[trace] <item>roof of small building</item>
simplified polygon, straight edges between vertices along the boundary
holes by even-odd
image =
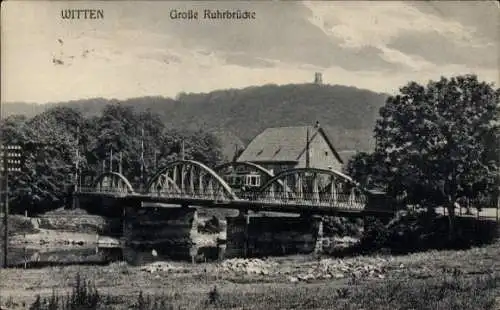
[[[325,132],[321,127],[307,126],[297,126],[295,127],[286,127],[268,128],[254,138],[240,156],[237,161],[260,162],[294,162],[298,161],[300,157],[306,150],[306,145],[307,131],[309,130],[310,142],[319,135],[323,136],[336,158],[342,163],[342,160],[334,148]]]

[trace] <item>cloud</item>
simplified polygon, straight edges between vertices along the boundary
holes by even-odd
[[[276,63],[273,61],[256,57],[249,56],[244,53],[229,53],[222,56],[228,65],[229,64],[238,65],[246,67],[257,68],[268,68],[275,67]]]
[[[345,46],[356,47],[370,45],[375,46],[384,45],[403,32],[415,32],[420,33],[437,32],[454,38],[458,40],[469,39],[473,37],[473,30],[455,21],[445,20],[437,16],[426,14],[405,2],[390,1],[392,2],[354,2],[350,3],[340,2],[305,2],[305,5],[314,13],[310,19],[311,23],[323,30],[326,34],[343,40]]]
[[[491,0],[489,1],[463,1],[452,3],[446,3],[446,1],[419,1],[409,2],[407,3],[425,14],[449,21],[454,21],[469,28],[473,33],[474,39],[478,41],[498,43],[499,37],[498,30],[500,26],[500,4],[496,1]]]
[[[479,67],[490,68],[498,65],[498,48],[494,43],[478,45],[470,44],[463,44],[460,46],[453,39],[436,32],[430,33],[405,33],[396,38],[389,43],[388,47],[399,50],[400,52],[412,55],[417,55],[428,61],[437,65],[450,64],[466,64],[472,68]]]
[[[477,29],[468,24],[463,24],[451,18],[426,13],[411,3],[403,2],[372,2],[368,3],[358,2],[349,4],[336,2],[306,2],[305,4],[313,13],[309,20],[324,33],[335,40],[341,40],[340,46],[353,49],[371,47],[378,49],[381,53],[384,60],[405,66],[410,70],[419,70],[433,65],[466,63],[471,66],[490,66],[496,64],[492,42],[485,44],[484,39],[477,35]]]

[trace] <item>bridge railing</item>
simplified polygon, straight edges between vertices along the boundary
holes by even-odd
[[[111,186],[107,186],[105,187],[98,187],[100,188],[92,187],[82,187],[77,190],[77,192],[86,193],[124,193],[122,194],[133,193],[126,188],[119,188]]]
[[[225,201],[229,201],[234,200],[223,192],[202,193],[195,191],[188,191],[190,190],[180,192],[178,191],[170,191],[160,190],[158,191],[151,191],[143,194],[153,197],[173,198],[177,198],[199,200],[208,200]]]
[[[333,195],[329,193],[315,192],[297,194],[293,192],[278,192],[266,191],[264,192],[248,192],[240,193],[239,197],[243,200],[284,205],[293,205],[316,206],[350,209],[363,209],[367,202],[365,195],[356,195],[340,193]]]
[[[360,210],[366,206],[366,197],[363,195],[355,195],[347,193],[337,193],[335,196],[330,193],[318,192],[306,193],[280,192],[267,191],[263,192],[239,192],[237,200],[241,201],[258,202],[269,204],[288,206],[292,205],[305,207],[310,206]],[[144,193],[133,193],[124,188],[109,187],[89,188],[80,188],[80,192],[85,193],[105,194],[108,193],[124,195],[133,194],[145,195],[154,198],[193,200],[201,200],[219,202],[230,202],[235,200],[221,192],[217,192],[205,193],[186,191],[181,192],[177,191],[152,191]]]

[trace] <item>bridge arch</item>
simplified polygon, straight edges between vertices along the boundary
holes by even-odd
[[[148,182],[145,189],[146,193],[162,197],[185,198],[216,200],[233,200],[238,199],[236,195],[232,189],[220,176],[207,166],[199,162],[191,160],[180,160],[171,163],[159,170]]]
[[[338,171],[313,168],[296,168],[284,171],[276,175],[263,185],[257,195],[256,200],[272,202],[278,202],[286,204],[300,204],[349,208],[354,208],[358,209],[363,208],[367,200],[365,189],[361,188],[352,178]]]
[[[134,190],[131,184],[126,177],[119,173],[115,172],[107,172],[98,176],[94,181],[92,185],[92,188],[100,192],[120,192],[125,193],[123,192],[133,193]]]

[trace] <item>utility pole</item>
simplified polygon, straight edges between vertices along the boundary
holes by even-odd
[[[309,132],[309,127],[307,127],[306,138],[306,168],[309,168],[310,166],[310,149]]]
[[[154,162],[155,172],[156,172],[158,168],[157,163],[157,154],[158,152],[155,148],[154,153]]]
[[[182,139],[181,142],[181,160],[185,160],[185,150],[184,139]]]
[[[122,153],[120,150],[119,157],[119,173],[122,174]]]
[[[4,219],[4,268],[7,268],[8,262],[8,227],[9,205],[9,187],[8,183],[9,179],[9,172],[16,172],[21,171],[21,147],[17,145],[9,145],[5,146],[2,144],[0,145],[1,151],[2,165],[2,171],[4,175],[5,184],[4,193]]]
[[[142,126],[141,131],[141,146],[140,165],[140,181],[141,185],[140,186],[142,191],[144,184],[144,126]]]
[[[110,152],[110,164],[109,171],[112,172],[113,172],[113,163],[112,159],[113,157],[113,150],[111,147]]]
[[[78,202],[77,199],[76,194],[78,190],[79,176],[79,134],[80,128],[81,127],[77,126],[76,141],[75,163],[75,172],[74,181],[73,200],[73,207],[75,210],[78,206]]]
[[[80,128],[78,125],[77,129],[76,144],[76,150],[75,169],[75,187],[74,185],[75,192],[76,192],[78,188],[79,170],[79,142]]]
[[[4,258],[3,267],[7,269],[7,263],[8,241],[8,220],[7,209],[4,205],[3,214],[4,212]],[[6,176],[7,172],[5,170],[5,157],[3,153],[4,152],[3,147],[3,141],[2,136],[4,136],[0,134],[0,147],[2,150],[0,158],[1,159],[3,163],[0,167],[5,174]],[[2,203],[3,194],[2,196],[3,187],[3,176],[0,172],[0,206]],[[3,121],[3,105],[0,100],[0,123],[4,122]]]
[[[236,162],[239,154],[238,153],[239,147],[238,149],[238,145],[236,142],[234,145],[235,149],[234,154],[232,161],[235,162]]]

